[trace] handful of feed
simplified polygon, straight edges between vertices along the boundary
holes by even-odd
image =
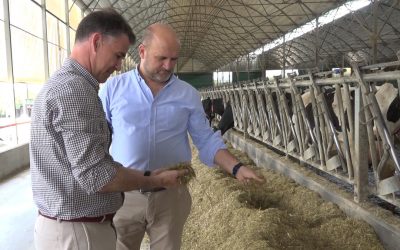
[[[181,162],[179,163],[174,165],[168,168],[170,170],[187,170],[187,174],[184,175],[180,177],[180,182],[183,184],[188,184],[196,175],[194,170],[191,165],[191,162]]]

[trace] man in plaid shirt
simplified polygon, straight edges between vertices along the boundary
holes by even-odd
[[[143,172],[126,168],[113,160],[108,151],[110,143],[110,133],[101,103],[98,97],[99,82],[103,82],[116,70],[120,70],[122,62],[129,48],[135,41],[135,37],[130,27],[121,15],[112,10],[108,9],[93,12],[85,17],[79,25],[76,34],[75,44],[70,56],[59,70],[55,72],[43,87],[34,104],[31,129],[30,154],[33,197],[40,213],[35,224],[35,249],[87,249],[106,250],[115,249],[116,237],[112,222],[115,212],[122,206],[123,200],[122,192],[141,188],[174,187],[179,185],[179,177],[185,174],[185,171],[160,171],[149,176],[144,176]]]

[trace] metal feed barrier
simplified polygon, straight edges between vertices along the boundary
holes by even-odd
[[[400,83],[400,61],[391,62],[360,67],[356,64],[352,64],[351,75],[344,76],[343,71],[335,72],[313,72],[298,76],[293,75],[283,79],[278,78],[225,85],[200,90],[203,98],[222,98],[225,104],[229,101],[233,109],[234,129],[243,133],[245,137],[254,139],[300,162],[340,179],[353,187],[355,201],[365,200],[370,195],[376,196],[398,207],[400,206],[400,178],[399,148],[400,140],[400,122],[387,117],[391,115],[400,118],[400,107],[398,83]],[[389,95],[392,96],[391,103],[387,100]],[[382,92],[385,88],[389,93]]]

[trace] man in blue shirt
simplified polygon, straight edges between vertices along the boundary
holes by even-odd
[[[163,24],[153,24],[146,29],[142,42],[139,46],[139,52],[141,61],[137,68],[133,70],[109,79],[100,91],[100,95],[106,115],[112,131],[111,153],[114,159],[129,168],[145,171],[149,175],[155,170],[173,165],[178,163],[191,161],[191,152],[188,134],[199,151],[200,160],[208,166],[219,165],[226,171],[233,174],[240,182],[247,182],[253,180],[264,182],[263,178],[256,175],[254,171],[242,165],[226,148],[219,132],[213,133],[208,123],[203,109],[198,91],[190,85],[173,75],[173,70],[178,58],[180,43],[175,32],[170,26]],[[114,221],[118,233],[117,249],[139,249],[143,237],[146,231],[149,236],[151,249],[179,249],[181,244],[181,236],[184,224],[190,212],[191,204],[191,198],[186,186],[181,186],[174,188],[126,192],[124,204],[115,217]]]

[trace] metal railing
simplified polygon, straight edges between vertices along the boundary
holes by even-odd
[[[400,81],[400,61],[364,66],[352,65],[352,74],[344,77],[343,72],[318,72],[297,76],[293,75],[283,79],[278,78],[233,84],[209,88],[200,90],[202,97],[221,98],[232,106],[235,129],[243,133],[245,137],[251,137],[280,152],[314,168],[327,173],[352,186],[354,191],[354,200],[363,201],[370,195],[375,195],[399,207],[400,181],[398,174],[400,171],[398,150],[400,139],[397,134],[400,127],[394,129],[387,117],[389,107],[384,105],[385,93],[377,95],[380,89],[389,84],[390,95],[397,98],[390,105],[391,110],[400,115],[399,89],[395,89]]]

